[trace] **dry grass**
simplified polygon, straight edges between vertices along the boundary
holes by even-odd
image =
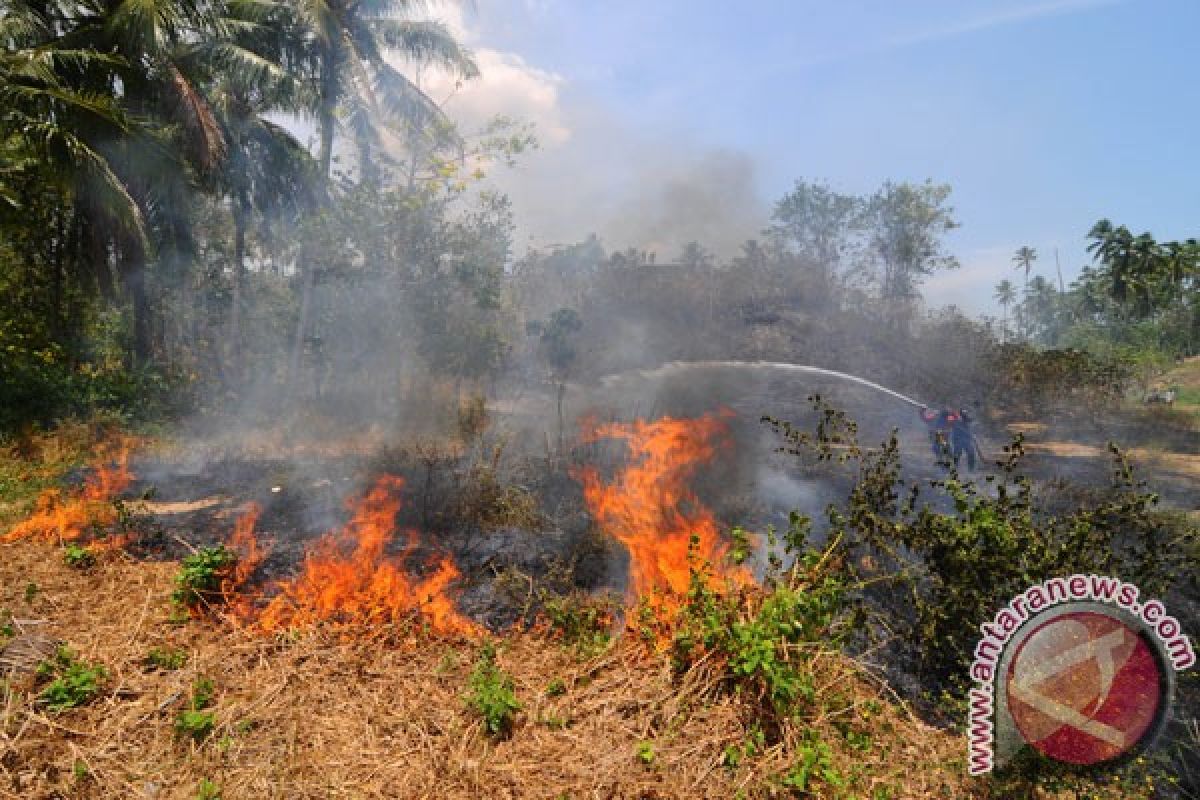
[[[0,798],[194,798],[202,778],[219,786],[223,800],[242,798],[506,797],[645,798],[760,796],[794,762],[802,727],[785,729],[783,742],[731,769],[723,765],[724,749],[747,738],[745,700],[720,691],[714,670],[703,664],[681,677],[673,675],[668,662],[625,640],[588,662],[534,633],[501,639],[498,663],[512,675],[523,710],[508,741],[492,741],[463,700],[477,646],[471,642],[433,639],[414,631],[378,632],[371,641],[340,642],[314,634],[267,640],[216,622],[170,623],[169,596],[175,564],[142,564],[112,553],[89,573],[62,566],[58,551],[42,543],[22,542],[0,548],[0,605],[21,620],[43,620],[39,632],[68,642],[84,661],[103,664],[110,674],[101,695],[89,705],[56,716],[39,709],[28,692],[8,691],[0,703]],[[810,724],[831,747],[838,770],[861,773],[854,794],[870,798],[873,787],[892,786],[894,797],[965,797],[983,791],[964,782],[961,739],[926,727],[872,686],[847,659],[830,652],[816,674],[823,696],[840,698]],[[203,675],[216,683],[214,733],[199,745],[175,735],[174,716],[185,706],[193,680]],[[147,668],[144,657],[154,647],[184,650],[189,659],[178,672]],[[854,750],[837,730],[848,726],[871,733],[869,749]],[[641,742],[652,742],[651,764],[638,757]],[[566,692],[550,697],[545,688],[557,679]]]

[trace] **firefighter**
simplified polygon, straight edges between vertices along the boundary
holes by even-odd
[[[968,471],[975,471],[977,455],[982,458],[977,440],[971,427],[973,421],[966,409],[960,409],[957,413],[951,415],[950,439],[952,450],[952,460],[956,469],[963,454],[965,454]]]
[[[957,468],[965,453],[968,470],[974,471],[979,453],[978,444],[972,429],[973,420],[965,409],[954,411],[946,409],[940,410],[922,407],[919,412],[929,434],[932,453],[937,463]]]
[[[949,426],[949,416],[950,412],[923,407],[919,411],[920,416],[926,427],[930,440],[931,448],[935,461],[940,464],[949,461],[950,455]]]

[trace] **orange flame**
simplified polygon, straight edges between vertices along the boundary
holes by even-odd
[[[231,574],[221,583],[221,595],[235,616],[244,618],[252,614],[252,604],[258,595],[247,595],[244,590],[253,574],[266,558],[271,548],[262,546],[255,533],[255,528],[261,513],[261,507],[255,503],[250,503],[246,511],[235,522],[234,529],[226,544],[227,548],[236,553],[238,557]]]
[[[128,465],[129,447],[128,442],[121,442],[114,454],[109,450],[92,464],[92,473],[86,478],[81,492],[74,496],[67,496],[59,489],[44,490],[36,501],[36,509],[33,515],[16,525],[0,538],[0,542],[8,543],[22,539],[31,538],[62,542],[75,542],[97,531],[102,531],[117,521],[118,513],[112,501],[133,482],[134,476]],[[119,548],[127,542],[128,536],[114,536],[92,542],[93,549],[105,550]]]
[[[653,421],[638,420],[628,424],[615,422],[596,426],[583,437],[587,443],[610,438],[626,442],[629,450],[628,464],[606,484],[595,467],[580,467],[575,475],[583,484],[585,501],[595,522],[626,546],[630,557],[630,600],[649,599],[653,593],[662,595],[655,615],[662,621],[670,617],[689,587],[691,572],[690,544],[693,536],[697,539],[695,558],[708,563],[712,569],[743,584],[750,579],[744,571],[726,568],[723,560],[728,548],[714,515],[687,486],[699,467],[711,461],[728,440],[725,419],[733,414],[729,410],[692,419],[663,418]]]
[[[342,530],[325,535],[306,556],[299,576],[276,584],[278,592],[258,616],[258,627],[266,632],[329,623],[342,627],[394,623],[415,613],[424,616],[436,632],[474,635],[481,629],[457,611],[448,590],[460,573],[450,558],[442,557],[432,573],[420,578],[407,573],[402,565],[417,547],[417,533],[409,531],[407,546],[397,560],[389,559],[385,552],[394,532],[395,518],[401,507],[399,494],[404,482],[399,477],[383,476],[359,502],[350,506],[354,516]]]

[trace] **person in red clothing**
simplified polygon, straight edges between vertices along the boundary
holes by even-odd
[[[918,412],[927,429],[934,458],[940,464],[958,466],[962,456],[966,454],[967,468],[972,471],[975,469],[979,449],[977,441],[971,428],[972,420],[965,409],[954,411],[946,409],[939,410],[923,407]]]

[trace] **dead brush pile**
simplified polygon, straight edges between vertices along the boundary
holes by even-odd
[[[430,797],[715,797],[788,795],[803,771],[811,796],[966,797],[960,738],[927,727],[894,703],[846,658],[828,651],[813,661],[814,689],[820,697],[838,696],[829,709],[775,733],[756,726],[752,698],[725,690],[721,664],[703,657],[682,671],[629,635],[604,649],[583,653],[542,634],[516,634],[496,641],[496,661],[520,705],[506,738],[491,737],[466,699],[480,644],[465,639],[435,638],[408,627],[381,628],[355,642],[311,632],[266,638],[215,620],[172,621],[173,564],[141,563],[110,553],[87,573],[69,568],[44,543],[22,542],[5,546],[0,564],[0,604],[10,633],[32,632],[66,642],[80,664],[103,666],[99,691],[75,708],[52,713],[41,698],[47,676],[9,674],[0,703],[0,796],[18,798],[195,798],[203,785],[223,798]]]

